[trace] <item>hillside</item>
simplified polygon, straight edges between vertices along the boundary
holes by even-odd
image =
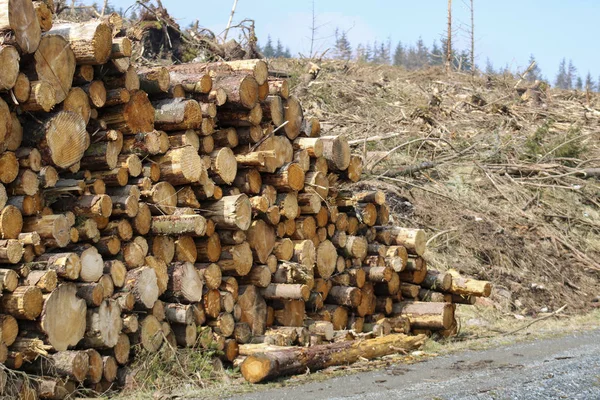
[[[456,268],[466,274],[493,281],[496,289],[491,299],[500,311],[528,315],[554,310],[566,304],[569,312],[584,311],[595,304],[600,265],[596,260],[600,254],[600,186],[598,180],[600,163],[599,100],[597,94],[562,91],[517,81],[511,76],[476,77],[455,73],[449,76],[437,69],[409,72],[399,68],[328,61],[324,62],[316,79],[311,81],[306,76],[306,62],[272,61],[271,67],[291,71],[296,93],[309,114],[320,118],[324,132],[346,133],[355,143],[354,151],[365,156],[367,181],[360,184],[385,189],[393,205],[393,214],[402,224],[426,229],[431,239],[427,259],[435,269]]]

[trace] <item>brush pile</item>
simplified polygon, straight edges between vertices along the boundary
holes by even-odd
[[[136,348],[154,352],[162,346],[217,348],[228,361],[240,363],[246,380],[257,382],[280,375],[296,373],[417,347],[425,337],[406,334],[439,332],[448,336],[456,332],[455,303],[473,303],[476,296],[489,296],[491,284],[429,270],[423,257],[426,241],[424,231],[393,226],[383,191],[352,191],[362,172],[362,158],[352,155],[344,136],[321,135],[319,121],[304,115],[299,101],[290,95],[287,80],[269,76],[267,65],[262,59],[144,68],[130,66],[131,42],[123,35],[117,15],[84,23],[52,24],[46,3],[26,0],[1,3],[6,41],[0,48],[0,85],[5,94],[0,102],[0,235],[1,330],[0,361],[10,369],[28,372],[30,379],[13,379],[5,391],[24,398],[64,398],[81,384],[102,393],[112,387],[135,386],[135,372],[128,368]]]

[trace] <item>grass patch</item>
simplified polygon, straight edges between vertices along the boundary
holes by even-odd
[[[199,346],[185,349],[175,348],[166,342],[157,353],[141,350],[137,352],[136,358],[130,368],[130,388],[127,388],[115,398],[132,400],[150,398],[156,393],[174,394],[216,390],[224,386],[239,375],[238,370],[225,368],[219,358],[222,353],[212,348],[203,348]]]

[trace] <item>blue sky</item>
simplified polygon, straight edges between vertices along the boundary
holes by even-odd
[[[553,81],[561,58],[572,59],[580,75],[585,76],[589,70],[596,81],[600,75],[600,53],[596,44],[600,35],[600,0],[475,0],[476,63],[483,69],[488,57],[496,68],[508,65],[513,71],[526,68],[530,53],[534,54],[544,75]],[[399,40],[412,44],[421,36],[428,46],[445,34],[447,0],[398,0],[394,1],[374,0],[315,0],[317,23],[320,27],[318,47],[323,50],[331,46],[336,27],[347,32],[353,48],[360,42],[384,41],[390,38],[394,47]],[[269,34],[275,39],[279,38],[295,53],[309,54],[312,0],[239,0],[234,22],[247,18],[255,19],[259,41],[264,44]],[[163,4],[184,27],[198,18],[200,25],[219,33],[226,27],[233,0],[204,1],[200,0],[162,0]],[[454,0],[453,10],[455,47],[468,48],[469,11],[467,6],[468,0]],[[130,0],[113,0],[110,4],[125,8],[134,2]]]

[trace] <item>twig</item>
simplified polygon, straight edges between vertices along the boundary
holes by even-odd
[[[258,141],[253,147],[252,145],[251,151],[253,151],[265,141],[269,138],[273,136],[279,130],[288,124],[289,121],[285,121],[285,122],[273,130],[270,134],[265,136]]]
[[[409,133],[409,131],[399,131],[401,132],[397,132],[386,135],[380,136],[379,135],[366,138],[349,141],[349,146],[354,146],[369,142],[381,141],[390,139],[398,137],[403,135],[404,134]]]
[[[468,205],[463,202],[462,201],[452,197],[436,191],[408,182],[403,180],[390,177],[383,175],[381,175],[377,178],[381,178],[389,180],[407,185],[421,190],[430,193],[443,197],[456,202],[466,207],[468,207]]]
[[[416,165],[412,165],[391,173],[390,174],[384,173],[386,175],[393,177],[401,176],[406,175],[410,175],[427,169],[431,169],[436,167],[444,163],[451,161],[460,157],[471,150],[477,144],[474,144],[454,155],[437,160],[433,161],[427,161]]]
[[[458,152],[452,145],[450,142],[445,139],[441,138],[421,138],[417,139],[414,139],[407,142],[401,144],[393,148],[380,158],[370,165],[368,169],[372,171],[374,167],[387,158],[392,154],[402,148],[414,143],[432,141],[432,142],[437,141],[441,141],[447,144],[451,148],[455,151]]]
[[[567,306],[566,304],[561,307],[555,311],[545,316],[536,319],[521,327],[517,329],[503,334],[502,336],[512,335],[513,334],[523,330],[536,323],[552,317],[558,314],[564,310]]]
[[[431,242],[441,235],[456,231],[458,230],[457,228],[453,228],[451,229],[445,230],[438,233],[433,236],[427,240],[426,245],[427,246],[429,246]]]

